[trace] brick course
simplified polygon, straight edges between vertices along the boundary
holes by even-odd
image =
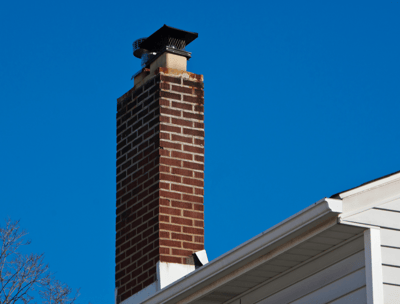
[[[156,265],[158,261],[184,264],[187,256],[204,248],[204,210],[203,206],[204,184],[204,98],[202,76],[181,71],[159,68],[153,77],[140,87],[132,89],[117,100],[117,162],[116,235],[116,262],[115,277],[120,301],[124,300],[152,283],[156,280]]]

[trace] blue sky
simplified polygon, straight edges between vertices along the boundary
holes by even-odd
[[[3,1],[0,7],[0,88],[0,217],[19,219],[33,241],[31,250],[45,253],[46,260],[59,279],[75,288],[81,287],[80,303],[110,303],[114,297],[115,131],[116,99],[132,87],[131,76],[140,69],[140,60],[133,57],[131,44],[135,39],[148,36],[164,24],[199,33],[199,38],[186,49],[193,53],[187,70],[205,76],[205,126],[206,130],[205,165],[205,242],[209,258],[213,259],[300,210],[322,198],[400,169],[400,85],[400,1],[188,1],[73,1]]]

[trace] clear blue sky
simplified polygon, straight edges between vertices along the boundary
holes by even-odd
[[[204,75],[206,112],[205,212],[206,250],[213,259],[300,210],[322,198],[400,169],[400,17],[400,1],[74,1],[40,1],[3,1],[0,7],[0,83],[1,91],[0,114],[0,216],[19,219],[33,241],[32,250],[45,253],[47,262],[60,279],[75,287],[81,287],[81,303],[112,303],[114,295],[115,131],[116,99],[132,87],[131,76],[140,69],[140,61],[133,57],[131,44],[135,39],[149,35],[164,24],[199,33],[199,38],[187,48],[193,53],[188,65],[188,71]]]

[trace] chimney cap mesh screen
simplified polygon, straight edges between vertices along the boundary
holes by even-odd
[[[181,50],[184,50],[186,46],[198,37],[198,33],[189,32],[164,25],[158,30],[142,42],[141,41],[140,47],[147,50],[149,52],[159,52],[163,50],[167,46]]]

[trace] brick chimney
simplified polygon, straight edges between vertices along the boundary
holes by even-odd
[[[197,34],[175,29],[165,25],[148,38],[137,40],[134,44],[135,56],[142,58],[142,68],[134,77],[134,87],[117,100],[117,163],[116,234],[116,267],[115,271],[116,293],[116,302],[136,303],[195,269],[193,254],[204,249],[204,211],[203,204],[204,188],[204,105],[203,76],[186,71],[187,60],[191,57],[191,53],[185,51],[184,47],[197,37]]]

